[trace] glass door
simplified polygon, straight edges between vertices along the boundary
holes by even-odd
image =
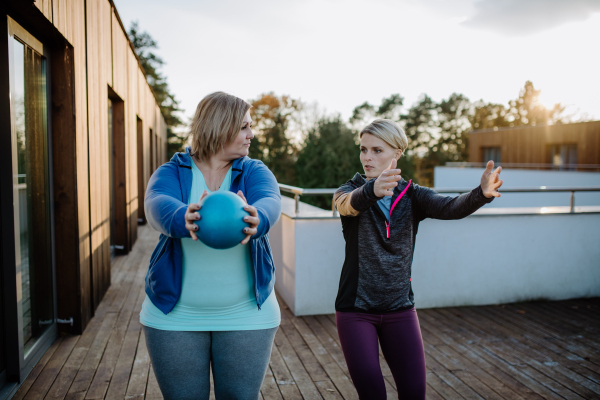
[[[21,368],[25,367],[29,359],[34,358],[48,340],[52,340],[56,334],[54,277],[51,248],[50,175],[47,104],[47,63],[43,53],[42,45],[13,21],[9,26],[11,118],[11,132],[13,179],[13,191],[17,296],[17,306]]]

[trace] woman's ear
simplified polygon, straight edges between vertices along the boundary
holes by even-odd
[[[395,157],[398,161],[403,154],[403,151],[399,149],[397,150],[396,151]]]

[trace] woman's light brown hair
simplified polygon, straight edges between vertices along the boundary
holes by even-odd
[[[222,92],[215,92],[204,97],[198,105],[192,121],[190,132],[192,136],[191,155],[196,157],[201,162],[206,161],[223,149],[225,144],[232,141],[239,133],[242,127],[244,116],[251,106],[249,103],[235,96]]]
[[[376,119],[363,129],[360,133],[359,137],[362,138],[363,134],[368,133],[382,140],[395,149],[400,149],[403,154],[408,146],[408,141],[404,130],[394,121],[387,119]]]

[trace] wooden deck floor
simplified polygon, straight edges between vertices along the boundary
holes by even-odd
[[[428,399],[600,399],[600,299],[595,299],[514,304],[495,306],[418,310],[425,345],[427,368]],[[139,322],[139,311],[144,298],[144,274],[158,234],[144,226],[134,250],[127,256],[116,258],[113,268],[113,283],[83,335],[58,337],[15,395],[14,399],[33,399],[52,398],[84,399],[162,398],[154,376]],[[282,323],[276,337],[270,364],[262,388],[262,399],[357,399],[339,343],[333,314],[295,318],[281,301]],[[398,398],[394,382],[385,361],[380,358],[390,399]]]

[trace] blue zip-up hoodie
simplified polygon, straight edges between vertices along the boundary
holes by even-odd
[[[159,241],[151,257],[149,268],[145,280],[145,292],[156,307],[166,314],[173,309],[180,297],[182,284],[182,255],[181,238],[190,238],[190,233],[185,227],[185,219],[192,182],[192,159],[189,146],[184,153],[176,153],[169,162],[162,165],[154,173],[150,179],[145,197],[145,214],[150,225],[160,233]],[[234,193],[241,189],[249,204],[257,209],[260,222],[256,233],[249,242],[254,273],[255,295],[259,309],[273,290],[275,279],[275,268],[268,239],[268,232],[277,221],[281,212],[281,197],[276,179],[270,170],[260,161],[245,157],[234,160],[232,168],[232,183],[230,191]]]

